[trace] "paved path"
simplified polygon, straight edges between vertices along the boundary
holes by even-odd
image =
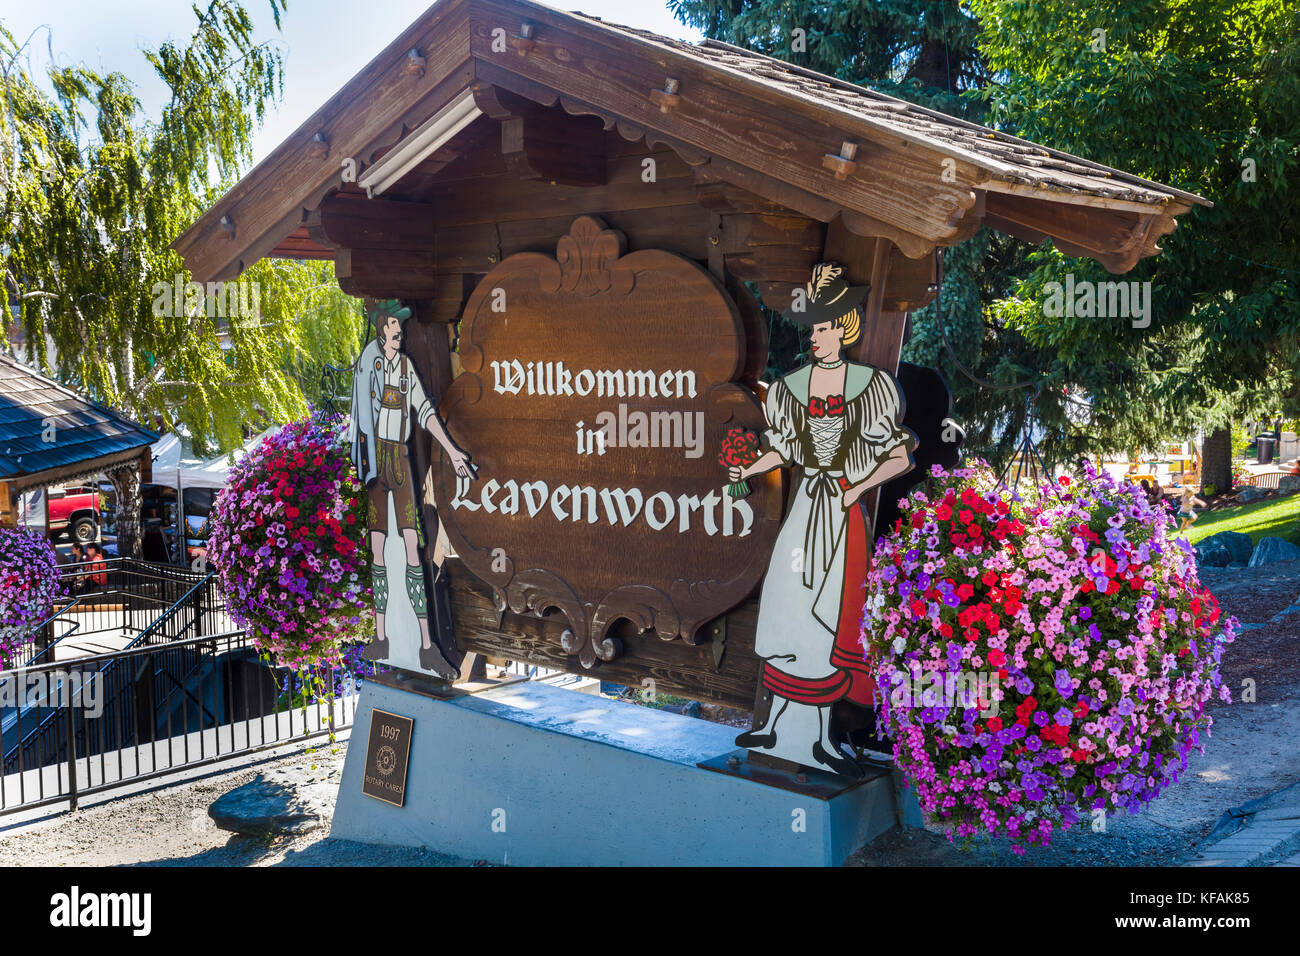
[[[1280,850],[1295,849],[1294,843],[1300,842],[1300,803],[1260,810],[1253,815],[1245,826],[1228,836],[1204,847],[1185,865],[1191,867],[1232,867],[1253,865],[1274,858]],[[1271,865],[1300,865],[1300,853],[1293,854]]]

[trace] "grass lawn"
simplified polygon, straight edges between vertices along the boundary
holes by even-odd
[[[1283,498],[1202,513],[1186,533],[1189,542],[1194,544],[1209,535],[1224,531],[1231,531],[1248,534],[1256,545],[1261,537],[1269,536],[1282,537],[1300,545],[1300,494],[1293,494]]]

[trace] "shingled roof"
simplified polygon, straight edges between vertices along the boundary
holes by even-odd
[[[696,170],[823,223],[838,219],[855,235],[887,237],[910,259],[965,240],[982,224],[1036,243],[1049,238],[1066,254],[1092,257],[1116,273],[1159,251],[1158,240],[1175,228],[1177,217],[1206,202],[1202,197],[714,40],[693,44],[524,0],[439,0],[179,238],[175,244],[197,281],[229,280],[264,255],[329,257],[328,250],[313,245],[303,228],[325,197],[343,188],[339,165],[351,160],[353,181],[396,145],[461,102],[469,90],[480,103],[493,87],[575,115],[595,115],[626,138],[667,145]],[[432,175],[465,152],[466,144],[487,121],[481,117],[449,138],[414,174]]]
[[[6,356],[0,354],[0,479],[18,490],[81,477],[137,457],[160,436],[133,421],[80,395]],[[52,424],[54,441],[45,441]]]
[[[751,82],[762,84],[866,121],[900,137],[964,158],[989,171],[993,180],[1083,196],[1162,206],[1175,198],[1207,206],[1212,204],[1202,197],[1022,139],[855,84],[720,41],[705,39],[695,45],[636,28],[605,23],[597,18],[574,14],[602,25],[605,29],[621,32],[670,49]]]

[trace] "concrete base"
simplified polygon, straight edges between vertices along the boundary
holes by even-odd
[[[468,858],[513,865],[839,865],[860,846],[899,823],[918,824],[920,810],[892,772],[883,769],[856,783],[814,769],[798,775],[748,764],[734,745],[735,728],[531,682],[442,699],[367,681],[362,690],[333,820],[332,836],[367,843],[424,847]],[[361,787],[371,712],[375,708],[414,718],[405,806],[400,808],[363,795]]]

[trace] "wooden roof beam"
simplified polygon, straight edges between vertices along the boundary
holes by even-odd
[[[406,130],[415,128],[469,85],[472,71],[468,56],[468,9],[464,0],[443,0],[387,47],[307,120],[289,139],[255,167],[173,244],[198,282],[234,279],[250,263],[270,253],[285,237],[303,224],[305,211],[313,209],[325,195],[343,185],[343,165],[351,158],[358,173],[379,149],[398,140]],[[412,49],[425,58],[423,73],[408,69]],[[220,229],[220,220],[227,215],[236,226],[238,240]],[[321,134],[329,145],[323,156],[316,134]],[[357,102],[358,89],[365,91],[365,102]]]
[[[473,87],[474,98],[482,112],[501,124],[501,152],[509,169],[522,178],[543,180],[559,185],[589,187],[606,185],[604,127],[600,121],[589,117],[569,117],[562,111],[549,108],[522,96],[477,80]]]
[[[337,193],[325,198],[312,216],[308,231],[315,243],[333,250],[336,277],[343,292],[360,297],[419,299],[433,298],[439,289],[433,208],[430,204],[368,198],[356,191]]]
[[[988,193],[986,200],[986,222],[992,227],[1029,242],[1040,243],[1050,237],[1061,251],[1068,255],[1094,258],[1115,274],[1126,272],[1141,258],[1152,251],[1156,240],[1176,227],[1176,221],[1161,209],[1147,214],[1075,204],[1056,204],[1022,196]]]
[[[538,88],[563,91],[564,106],[581,105],[603,118],[654,131],[707,155],[732,157],[734,162],[766,177],[828,200],[834,206],[858,212],[933,243],[952,238],[976,198],[971,186],[988,175],[978,166],[915,143],[904,150],[880,143],[882,133],[863,124],[856,130],[848,117],[842,128],[827,125],[810,104],[805,111],[775,90],[740,88],[736,79],[669,51],[655,58],[633,44],[611,45],[615,41],[573,23],[570,17],[537,8],[533,49],[525,56],[505,55],[492,51],[493,31],[511,20],[511,6],[491,0],[475,0],[470,11],[470,43],[477,77],[527,96]],[[857,143],[854,172],[841,178],[822,165],[826,155],[840,155],[846,140]],[[677,80],[678,105],[665,114],[647,94],[663,87],[669,77]]]

